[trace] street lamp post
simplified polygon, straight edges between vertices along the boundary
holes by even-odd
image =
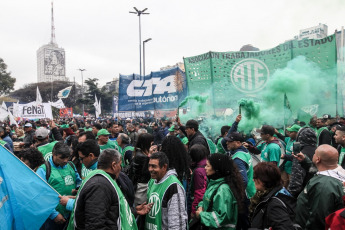
[[[80,69],[82,68],[78,69],[81,73],[82,83],[82,100],[84,97],[83,92],[84,94],[83,81],[84,83],[83,78],[83,71],[86,71],[86,69]],[[82,116],[84,117],[84,103],[83,101],[82,108],[83,112]]]
[[[135,10],[135,12],[131,11],[128,13],[131,13],[136,14],[139,18],[139,56],[140,62],[139,60],[140,64],[140,77],[141,75],[141,14],[148,14],[150,13],[145,13],[145,11],[149,8],[142,9],[144,10],[139,10],[135,7],[133,7]]]
[[[144,40],[143,43],[143,76],[145,76],[145,43],[153,39],[151,38]]]

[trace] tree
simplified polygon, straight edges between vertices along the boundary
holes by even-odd
[[[72,89],[68,97],[64,99],[62,99],[66,107],[72,107],[76,105],[77,98],[81,98],[81,87],[77,84],[74,86],[72,82],[60,81],[54,81],[53,84],[51,82],[46,82],[34,83],[28,84],[17,90],[12,92],[10,96],[17,99],[21,102],[28,103],[36,100],[36,90],[38,85],[43,102],[54,101],[54,102],[58,100],[58,92],[63,89],[69,86],[73,85]],[[53,85],[53,93],[52,90],[52,86]]]
[[[95,108],[93,105],[95,101],[95,96],[96,94],[98,100],[102,99],[101,100],[102,115],[106,114],[107,113],[112,113],[112,96],[110,92],[106,91],[104,87],[103,86],[101,90],[98,85],[98,80],[100,79],[94,78],[87,78],[89,79],[85,80],[85,84],[86,84],[88,89],[84,94],[84,98],[82,98],[78,99],[77,103],[80,104],[84,104],[85,106],[85,111],[87,111],[91,114],[95,114]]]
[[[11,77],[11,72],[7,72],[6,70],[7,68],[7,66],[1,57],[0,60],[0,95],[4,94],[8,94],[10,91],[14,89],[14,85],[16,81],[16,78]]]

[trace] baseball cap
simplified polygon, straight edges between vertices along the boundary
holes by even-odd
[[[50,131],[47,129],[43,127],[40,127],[42,128],[38,128],[35,132],[35,135],[37,139],[41,140],[46,138],[49,134]]]
[[[299,131],[301,127],[299,125],[295,124],[289,128],[287,128],[287,131],[292,132],[298,132]]]
[[[32,127],[32,124],[31,123],[27,123],[23,126],[26,127]]]
[[[197,121],[193,120],[188,120],[186,124],[186,128],[194,128],[195,131],[198,131],[199,125]]]
[[[224,139],[228,142],[238,141],[243,142],[244,140],[241,134],[237,132],[235,132],[231,133],[228,137],[224,137]]]
[[[336,127],[336,131],[337,130],[344,132],[345,132],[345,126],[341,125],[337,125]]]
[[[97,138],[102,135],[106,135],[107,136],[111,134],[105,129],[100,129],[97,134]]]

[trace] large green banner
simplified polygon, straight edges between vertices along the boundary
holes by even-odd
[[[308,39],[288,41],[271,49],[262,51],[236,52],[210,52],[192,57],[184,58],[186,74],[189,90],[189,95],[208,95],[210,104],[214,110],[229,108],[238,108],[238,101],[243,98],[251,98],[255,101],[262,101],[265,97],[274,100],[280,100],[283,108],[284,94],[288,97],[292,106],[295,110],[300,109],[304,106],[316,105],[319,109],[319,113],[335,114],[337,101],[336,98],[336,66],[337,60],[336,43],[335,34],[319,40]]]

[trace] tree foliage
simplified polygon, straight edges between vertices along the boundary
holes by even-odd
[[[0,58],[0,95],[4,94],[8,94],[10,91],[14,89],[14,85],[16,81],[16,78],[11,77],[11,72],[7,72],[7,66],[3,60],[4,59]]]
[[[85,82],[87,90],[84,93],[84,98],[82,98],[78,99],[77,103],[80,104],[84,104],[85,106],[85,111],[91,114],[95,114],[95,108],[93,104],[94,104],[95,100],[95,96],[96,94],[98,100],[102,99],[101,100],[101,103],[102,115],[109,113],[112,113],[112,96],[111,92],[105,91],[105,87],[99,88],[98,81],[100,79],[94,78],[88,78]]]
[[[74,84],[72,82],[60,81],[54,81],[53,84],[50,82],[46,82],[34,83],[28,84],[21,88],[11,93],[10,96],[17,99],[21,102],[28,103],[36,100],[36,90],[38,86],[43,102],[53,101],[54,102],[58,100],[58,92],[63,89]],[[68,98],[62,99],[66,107],[72,107],[76,105],[77,98],[81,98],[81,87],[76,84],[72,89]],[[52,90],[53,87],[53,92]]]

